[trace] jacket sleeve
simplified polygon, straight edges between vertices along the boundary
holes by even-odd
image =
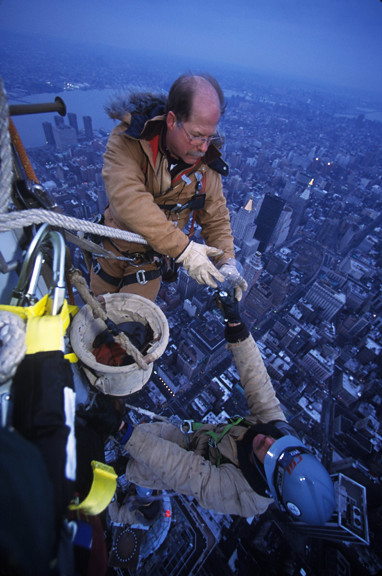
[[[259,350],[252,336],[251,335],[242,342],[227,344],[233,355],[243,388],[249,405],[250,413],[256,420],[264,423],[273,420],[286,420],[285,416],[282,410]]]
[[[159,436],[156,429],[150,424],[137,426],[125,447],[130,456],[126,473],[129,480],[149,488],[173,490],[182,494],[193,497],[204,507],[223,514],[232,514],[248,517],[263,513],[272,501],[268,498],[261,497],[253,491],[239,470],[232,464],[224,464],[218,468],[201,456],[191,451],[186,450],[177,444]]]
[[[196,211],[196,221],[201,226],[202,230],[201,234],[206,244],[223,250],[224,254],[216,259],[216,262],[222,263],[229,258],[234,258],[234,244],[230,222],[230,216],[223,193],[221,176],[212,169],[208,169],[206,180],[206,201],[203,209]]]
[[[160,253],[176,258],[188,244],[188,237],[172,222],[168,221],[165,215],[155,203],[153,193],[146,188],[143,167],[143,163],[146,159],[139,142],[125,137],[121,132],[115,129],[109,139],[104,156],[103,176],[113,218],[117,225],[122,229],[141,235],[153,249]]]

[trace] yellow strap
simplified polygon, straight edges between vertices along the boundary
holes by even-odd
[[[115,492],[117,475],[112,467],[93,460],[91,463],[93,470],[93,481],[89,492],[85,499],[80,504],[69,504],[69,510],[80,510],[90,515],[96,515],[102,512],[109,504]]]
[[[0,305],[0,310],[8,311],[17,314],[25,321],[34,317],[40,317],[51,312],[52,302],[47,294],[32,306],[27,307],[4,305]],[[66,300],[65,300],[59,315],[62,318],[63,330],[64,335],[70,323],[70,317],[75,315],[79,310],[78,306],[69,305]]]
[[[29,319],[27,323],[26,334],[26,354],[34,354],[40,352],[57,351],[55,350],[64,351],[64,342],[62,324],[62,319],[60,315],[54,316],[46,315],[41,317],[34,317]]]
[[[77,356],[73,351],[72,353],[68,353],[64,355],[64,358],[70,362],[71,363],[77,363],[79,360]]]

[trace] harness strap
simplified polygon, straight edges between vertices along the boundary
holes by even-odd
[[[196,218],[196,212],[194,209],[192,217],[192,220],[189,233],[188,232],[188,237],[191,239],[193,236],[195,231],[194,230]],[[206,180],[206,176],[205,171],[202,176],[201,182],[199,182],[200,186],[200,190],[198,190],[198,193],[205,193]]]
[[[237,425],[244,419],[240,417],[238,419],[233,422],[228,423],[225,427],[223,431],[220,435],[220,436],[215,432],[211,430],[206,432],[207,436],[209,436],[211,440],[210,441],[211,445],[215,447],[217,446],[217,445],[233,426]]]
[[[242,417],[237,417],[230,419],[230,420],[220,434],[218,434],[212,430],[206,431],[206,435],[210,437],[209,438],[208,445],[216,449],[217,453],[217,458],[216,467],[220,466],[222,460],[222,456],[220,450],[218,449],[218,445],[223,438],[229,431],[233,426],[243,425],[249,427],[254,424]],[[192,421],[185,421],[189,427],[188,433],[195,432],[206,424]]]
[[[160,277],[161,275],[161,269],[147,271],[143,269],[138,269],[135,273],[127,275],[121,278],[115,277],[110,275],[104,271],[97,262],[93,267],[94,273],[101,277],[104,281],[120,289],[124,286],[133,284],[138,283],[142,285],[146,284],[150,281]]]

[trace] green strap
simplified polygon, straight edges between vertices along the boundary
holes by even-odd
[[[210,437],[209,445],[214,447],[217,452],[217,458],[216,467],[220,466],[222,457],[220,451],[217,446],[222,439],[229,431],[233,426],[236,426],[242,423],[247,426],[251,426],[253,424],[247,421],[242,417],[237,417],[236,419],[232,419],[225,427],[219,436],[215,431],[211,430],[206,431],[206,435]],[[205,423],[193,422],[192,425],[192,431],[196,431],[205,426]]]
[[[201,427],[205,426],[205,423],[196,422],[192,422],[192,431],[196,431],[200,429]]]
[[[243,417],[239,417],[234,421],[231,422],[226,425],[223,431],[220,436],[213,431],[211,430],[205,433],[212,439],[214,443],[213,446],[217,448],[217,445],[232,427],[238,425],[243,421]]]

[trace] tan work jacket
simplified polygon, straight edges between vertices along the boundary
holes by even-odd
[[[189,240],[183,230],[190,218],[191,210],[186,209],[177,216],[162,206],[172,206],[188,202],[195,193],[198,182],[197,177],[203,176],[203,185],[207,196],[204,208],[196,211],[196,222],[202,227],[202,236],[207,245],[222,249],[225,253],[214,262],[221,263],[234,256],[233,238],[231,232],[229,213],[223,193],[221,175],[209,166],[207,162],[220,157],[219,151],[211,144],[204,158],[198,159],[197,163],[171,180],[167,157],[161,150],[160,141],[162,131],[164,126],[165,116],[158,116],[146,122],[144,129],[139,139],[132,137],[127,132],[131,114],[126,114],[123,121],[111,133],[104,156],[103,174],[109,205],[105,212],[105,224],[141,235],[156,252],[175,258],[185,249]],[[129,253],[145,251],[149,249],[141,244],[116,241],[118,248]]]
[[[225,461],[228,460],[233,463],[224,463],[219,466],[215,465],[217,454],[216,449],[208,446],[208,437],[205,432],[213,428],[219,435],[226,425],[213,426],[207,425],[192,435],[193,452],[185,449],[185,436],[179,429],[168,423],[154,423],[137,425],[125,447],[130,456],[126,471],[127,479],[144,487],[175,491],[193,497],[204,507],[219,513],[238,515],[245,517],[263,514],[273,500],[256,494],[244,477],[239,467],[236,441],[243,437],[248,428],[239,425],[231,428],[218,444],[218,448]],[[266,423],[272,420],[286,420],[257,346],[250,335],[245,341],[227,345],[233,355],[249,406],[249,415],[242,415],[254,424],[259,423]]]

